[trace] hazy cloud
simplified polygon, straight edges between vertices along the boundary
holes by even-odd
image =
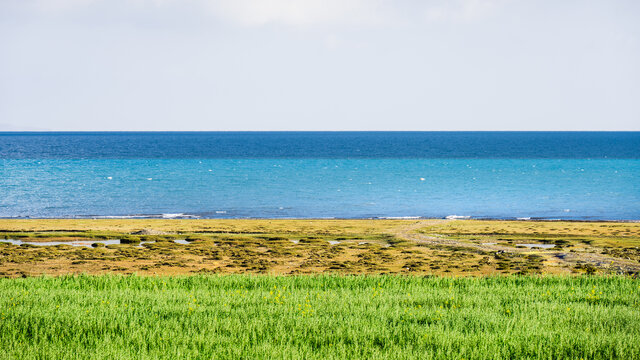
[[[640,2],[634,0],[554,1],[464,0],[115,0],[0,0],[0,122],[3,129],[118,130],[491,130],[557,130],[640,129]]]
[[[56,13],[81,10],[93,7],[103,7],[108,6],[122,8],[132,11],[157,10],[188,7],[235,24],[246,26],[258,26],[272,24],[278,24],[292,26],[339,25],[380,25],[395,22],[448,21],[467,21],[488,15],[498,7],[500,0],[434,0],[426,1],[358,0],[22,0],[40,11]]]
[[[326,24],[376,24],[385,22],[385,12],[391,12],[391,7],[389,2],[360,0],[307,0],[303,1],[293,0],[236,0],[232,1],[207,1],[207,6],[216,15],[243,25],[256,26],[268,24],[281,24],[297,26],[302,26]]]

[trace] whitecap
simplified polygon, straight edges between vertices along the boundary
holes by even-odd
[[[472,216],[467,216],[453,215],[449,215],[444,218],[446,219],[454,220],[461,219],[470,219],[471,217]]]
[[[166,214],[161,214],[160,218],[167,219],[186,218],[199,218],[199,216],[186,214],[182,213],[164,213]]]
[[[165,214],[161,214],[161,217],[165,219],[175,218],[184,216],[184,214],[182,213],[169,213]]]

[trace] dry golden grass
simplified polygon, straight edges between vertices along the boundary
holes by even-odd
[[[534,243],[539,240],[550,241],[562,241],[577,247],[587,248],[591,247],[604,248],[627,248],[640,247],[640,223],[626,222],[580,222],[558,221],[504,221],[460,220],[424,227],[419,232],[430,234],[437,234],[459,238],[477,238],[483,241],[497,240],[506,240],[510,239],[516,242],[527,239]]]
[[[592,222],[546,221],[509,221],[487,220],[458,220],[432,226],[424,231],[432,231],[437,233],[462,235],[469,234],[496,235],[559,235],[582,236],[602,236],[625,237],[640,237],[640,223],[618,222]]]
[[[342,220],[306,219],[302,220],[272,219],[232,219],[228,220],[220,219],[193,220],[187,219],[88,219],[0,219],[0,231],[9,232],[60,231],[111,231],[129,233],[145,229],[151,229],[164,232],[176,233],[197,232],[260,233],[297,233],[320,234],[370,234],[384,232],[396,227],[413,223],[416,221],[402,220]]]
[[[51,219],[25,220],[3,219],[0,223],[0,239],[21,239],[28,242],[115,239],[122,239],[122,244],[90,248],[73,247],[68,245],[48,246],[0,244],[0,276],[82,273],[188,274],[205,272],[228,273],[307,274],[320,273],[414,273],[440,275],[474,275],[527,273],[548,274],[565,274],[587,272],[622,272],[631,274],[640,269],[640,223],[582,222],[401,220],[221,220],[103,219],[99,220]],[[554,249],[523,249],[516,246],[523,241],[556,244]],[[189,239],[189,244],[176,244],[175,239]],[[140,246],[139,241],[155,241]],[[498,243],[490,247],[482,243]]]

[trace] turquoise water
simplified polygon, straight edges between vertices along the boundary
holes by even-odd
[[[483,218],[640,219],[640,159],[495,159],[475,158],[361,159],[319,158],[233,159],[199,158],[163,159],[148,158],[136,159],[5,159],[0,160],[0,217],[91,217],[114,216],[237,218],[250,217],[322,218],[423,217],[469,216]]]

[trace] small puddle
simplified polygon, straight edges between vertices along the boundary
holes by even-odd
[[[358,242],[358,245],[362,245],[367,244],[367,242]]]
[[[136,246],[136,247],[141,248],[145,247],[143,245],[143,244],[150,243],[155,243],[155,241],[142,241],[137,245]]]
[[[328,241],[328,243],[332,245],[337,245],[341,243],[338,241]]]
[[[2,239],[0,242],[3,243],[8,243],[14,245],[20,245],[25,244],[39,246],[47,246],[68,245],[76,247],[87,247],[91,248],[93,244],[100,243],[106,245],[111,245],[120,244],[120,239],[104,240],[87,240],[65,241],[36,242],[29,241],[25,241],[13,239]]]
[[[555,247],[555,244],[516,244],[516,246],[521,246],[529,248],[538,248],[547,249]]]
[[[190,242],[186,240],[182,239],[176,239],[178,240],[173,240],[173,242],[179,244],[186,245],[190,244]]]
[[[289,240],[294,244],[298,244],[299,242],[299,240]]]

